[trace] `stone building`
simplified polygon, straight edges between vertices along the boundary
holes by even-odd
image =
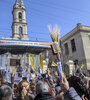
[[[62,59],[64,64],[68,62],[70,60],[72,60],[75,64],[79,64],[80,67],[82,64],[84,65],[83,70],[84,71],[88,70],[89,74],[90,72],[90,28],[89,26],[85,26],[80,23],[78,23],[76,27],[71,31],[61,38],[62,46],[62,51],[63,57]]]

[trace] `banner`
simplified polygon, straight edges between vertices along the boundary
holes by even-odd
[[[81,67],[82,69],[84,66],[84,64],[82,64]]]
[[[14,76],[15,76],[17,69],[17,65],[14,70]]]
[[[34,57],[34,61],[36,70],[37,72],[40,66],[40,55],[35,55]]]
[[[40,57],[40,64],[42,71],[44,70],[43,63],[43,58],[41,54]]]
[[[0,67],[5,69],[6,71],[7,60],[7,56],[5,55],[0,55]]]
[[[60,79],[64,78],[63,77],[62,70],[61,62],[57,62],[58,71]]]
[[[28,73],[27,71],[23,71],[22,73],[22,77],[27,77]]]
[[[5,78],[7,82],[11,83],[11,76],[10,72],[6,72],[6,74]]]
[[[11,75],[13,72],[12,68],[10,66],[9,71]]]
[[[8,40],[0,39],[0,46],[5,45],[5,46],[8,45],[13,45],[17,46],[15,45],[20,46],[27,46],[34,47],[32,46],[37,47],[37,46],[41,47],[45,47],[50,48],[50,44],[52,43],[48,43],[38,42],[34,42],[26,41],[22,41],[16,40],[18,41],[14,40],[16,41],[12,40]]]
[[[36,70],[34,62],[34,56],[35,55],[31,54],[28,56],[30,57],[31,67],[34,71]]]
[[[81,72],[81,69],[77,63],[76,68],[76,72]]]

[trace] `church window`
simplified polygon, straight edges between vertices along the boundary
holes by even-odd
[[[69,53],[68,43],[65,43],[64,46],[65,50],[65,54],[68,55]]]
[[[73,38],[71,41],[72,52],[75,52],[76,50],[75,40]]]
[[[21,7],[21,5],[18,6]]]
[[[19,34],[22,34],[23,32],[23,31],[22,27],[19,27]]]
[[[20,65],[20,59],[10,59],[10,66],[15,66]]]
[[[20,11],[18,17],[19,15],[19,19],[22,19],[22,13]]]

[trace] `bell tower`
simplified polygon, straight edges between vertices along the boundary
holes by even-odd
[[[26,10],[22,0],[16,0],[16,1],[13,7],[13,12],[12,10],[13,17],[12,30],[12,37],[13,39],[22,40],[29,40],[27,32],[27,28],[26,15]]]

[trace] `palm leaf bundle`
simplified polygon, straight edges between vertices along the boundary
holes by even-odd
[[[60,40],[59,42],[60,31],[58,27],[57,28],[57,24],[54,28],[53,30],[51,26],[52,25],[48,25],[48,27],[51,37],[52,41],[52,45],[54,53],[56,54],[60,52],[61,52],[60,47]]]

